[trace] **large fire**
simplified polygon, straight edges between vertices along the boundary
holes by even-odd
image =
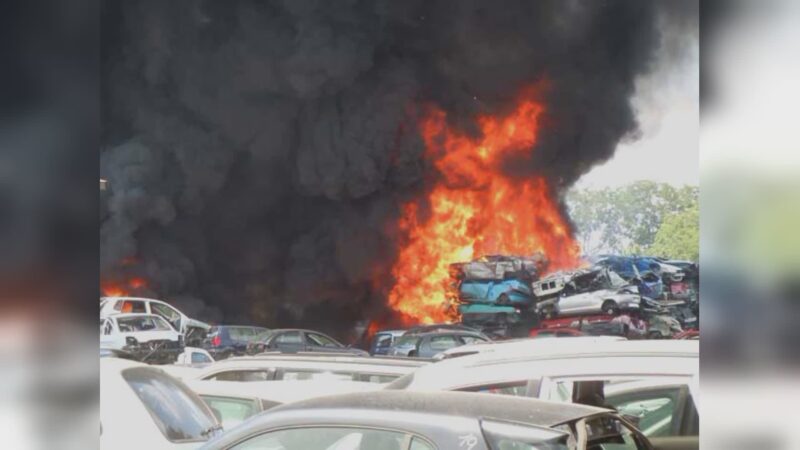
[[[101,282],[101,290],[104,296],[111,297],[129,296],[140,290],[148,287],[148,283],[144,278],[138,277],[133,277],[125,281],[108,281],[108,280]]]
[[[544,109],[533,95],[524,95],[513,112],[504,117],[481,116],[476,121],[482,133],[481,138],[471,138],[447,126],[446,113],[434,107],[421,121],[420,128],[426,147],[426,156],[440,172],[441,179],[427,197],[428,209],[424,213],[419,202],[410,202],[404,206],[401,228],[408,236],[408,244],[400,252],[393,269],[395,283],[389,295],[389,304],[393,309],[422,323],[444,322],[454,319],[452,311],[447,309],[446,287],[449,281],[449,263],[465,261],[491,254],[530,255],[541,251],[549,261],[549,271],[579,265],[579,247],[558,207],[544,178],[534,177],[522,181],[504,176],[500,164],[509,157],[530,151],[537,139],[539,119]]]

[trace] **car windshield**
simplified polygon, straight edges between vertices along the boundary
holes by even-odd
[[[218,427],[217,422],[199,398],[182,383],[159,370],[148,367],[138,367],[125,370],[121,373],[123,377],[143,403],[158,427],[165,437],[172,442],[187,441],[203,441],[211,437]]]
[[[130,317],[118,318],[117,322],[120,332],[160,331],[167,331],[172,328],[161,318],[156,316],[137,316],[135,317]]]

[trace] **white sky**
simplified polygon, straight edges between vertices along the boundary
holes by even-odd
[[[699,51],[696,44],[683,61],[663,66],[669,66],[637,82],[637,93],[633,100],[642,133],[637,141],[619,143],[614,156],[604,164],[595,167],[576,182],[576,187],[593,189],[619,186],[644,179],[667,183],[678,186],[699,184]]]

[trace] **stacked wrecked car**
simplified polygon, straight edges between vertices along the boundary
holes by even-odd
[[[610,255],[600,255],[586,259],[586,266],[575,270],[554,272],[541,277],[548,263],[541,255],[527,257],[494,255],[450,266],[451,282],[448,293],[451,301],[455,304],[464,324],[480,328],[484,332],[498,338],[521,335],[519,330],[550,328],[567,328],[579,330],[584,334],[617,335],[633,338],[670,338],[698,326],[697,314],[698,308],[699,269],[696,263],[651,257],[634,257]]]

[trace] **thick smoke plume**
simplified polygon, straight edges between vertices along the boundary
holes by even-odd
[[[286,326],[299,323],[337,332],[382,310],[391,281],[389,273],[397,251],[399,204],[422,195],[435,173],[423,159],[416,115],[420,105],[433,103],[445,110],[453,125],[473,134],[475,114],[500,113],[513,107],[516,93],[535,82],[543,86],[547,111],[541,138],[525,160],[509,161],[508,170],[516,176],[544,175],[558,193],[595,165],[611,157],[619,140],[636,137],[637,126],[630,100],[638,77],[648,72],[670,26],[696,14],[696,3],[665,7],[646,1],[436,1],[278,0],[272,1],[107,1],[103,19],[103,59],[105,130],[100,172],[110,188],[102,194],[101,258],[103,279],[120,282],[139,276],[148,282],[135,292],[165,298],[201,319]]]

